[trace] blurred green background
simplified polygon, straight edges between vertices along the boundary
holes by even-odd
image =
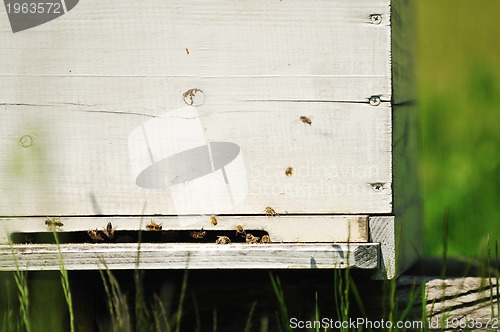
[[[481,1],[463,0],[419,0],[417,4],[418,10],[418,51],[417,55],[418,65],[420,124],[422,133],[420,162],[425,226],[425,255],[441,255],[444,245],[443,241],[445,210],[448,210],[448,228],[447,243],[449,255],[486,256],[489,235],[494,258],[495,241],[500,240],[500,148],[500,0]]]

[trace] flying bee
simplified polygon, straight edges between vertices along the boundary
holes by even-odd
[[[300,116],[300,121],[311,126],[312,124],[312,122],[310,118],[306,116]]]
[[[275,216],[279,217],[280,216],[272,207],[268,206],[267,206],[264,211],[265,211],[266,215],[266,216],[271,217],[271,216],[273,217],[277,217]]]
[[[263,235],[260,241],[261,244],[268,243],[272,243],[272,242],[269,235]]]
[[[228,238],[230,237],[224,236],[218,236],[216,242],[214,243],[219,244],[230,244],[231,242],[232,241]]]
[[[116,227],[113,227],[111,222],[108,222],[108,223],[105,229],[103,229],[103,232],[106,237],[111,240],[114,239],[114,234]]]
[[[285,174],[287,176],[292,176],[294,172],[294,171],[293,167],[288,167],[287,169],[286,167]]]
[[[60,220],[59,218],[50,218],[46,217],[48,218],[45,221],[45,225],[52,231],[56,230],[57,227],[61,227],[64,225]]]
[[[203,230],[203,229],[200,231],[191,231],[190,233],[190,237],[194,239],[203,239],[206,235],[206,231]]]
[[[237,225],[236,228],[236,233],[237,237],[239,235],[243,237],[247,236],[246,235],[246,233],[242,225]]]
[[[211,224],[215,226],[218,224],[218,220],[216,216],[215,215],[211,215],[209,219]]]
[[[160,231],[162,230],[162,226],[161,224],[157,224],[154,220],[151,220],[146,226],[146,230],[151,231]]]
[[[97,229],[93,230],[89,230],[88,233],[88,234],[90,237],[94,242],[99,241],[104,241],[103,237],[100,235]]]

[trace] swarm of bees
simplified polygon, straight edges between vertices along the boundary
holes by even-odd
[[[301,121],[305,124],[307,124],[312,125],[312,122],[310,118],[306,116],[300,116],[300,121]]]
[[[294,169],[292,167],[288,167],[285,171],[285,175],[288,176],[292,176],[294,172]]]
[[[48,216],[46,220],[45,221],[45,226],[46,224],[49,229],[49,230],[54,231],[59,227],[61,227],[64,225],[60,220],[59,218],[48,218]]]
[[[211,224],[215,226],[218,224],[218,220],[216,216],[215,215],[211,215],[209,219]]]
[[[104,241],[103,237],[102,237],[97,229],[93,230],[89,230],[88,233],[89,237],[95,242],[100,241]]]
[[[200,231],[191,231],[190,233],[190,237],[194,239],[201,239],[205,238],[205,237],[207,233],[203,229]]]
[[[151,220],[146,226],[146,230],[151,231],[161,231],[162,229],[162,224],[159,224],[157,223],[153,220]]]
[[[281,216],[272,208],[273,207],[267,206],[264,211],[266,215],[266,216],[271,217],[271,216],[273,217],[277,217]]]
[[[116,227],[113,227],[111,222],[108,222],[107,226],[103,230],[104,235],[109,239],[111,240],[114,239],[114,234]]]
[[[232,241],[228,238],[230,237],[224,236],[218,236],[218,237],[215,243],[218,244],[230,244],[231,242]]]

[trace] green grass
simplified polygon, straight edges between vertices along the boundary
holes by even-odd
[[[497,15],[500,9],[500,2],[496,0],[482,1],[456,0],[420,0],[419,5],[418,75],[422,137],[421,146],[421,170],[422,186],[425,208],[424,213],[426,254],[438,256],[442,250],[442,217],[445,210],[449,210],[449,234],[448,251],[449,255],[473,256],[485,252],[488,234],[496,241],[499,237],[498,227],[500,218],[498,203],[500,196],[500,155],[498,151],[500,144],[500,70],[500,44],[497,39],[500,26]]]

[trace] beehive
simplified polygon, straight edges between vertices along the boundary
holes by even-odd
[[[419,202],[416,178],[416,121],[412,76],[412,11],[410,1],[399,0],[249,1],[170,1],[134,2],[90,0],[76,3],[54,20],[16,32],[7,20],[0,24],[2,88],[0,92],[0,185],[2,192],[0,203],[0,270],[14,269],[14,256],[24,269],[59,269],[58,247],[47,240],[55,229],[67,269],[94,269],[106,262],[109,268],[371,268],[376,278],[391,278],[411,262],[419,247]],[[234,229],[239,225],[255,237],[269,236],[272,243],[250,244]],[[214,243],[219,236],[228,236],[233,242],[228,245]],[[147,223],[161,224],[162,230],[146,231]],[[103,240],[90,238],[88,231],[94,229]],[[114,230],[116,237],[105,236],[105,229]],[[51,227],[49,220],[59,221],[62,225]]]

